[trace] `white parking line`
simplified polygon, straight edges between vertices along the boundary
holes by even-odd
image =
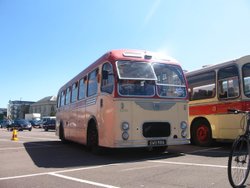
[[[128,171],[139,170],[151,168],[162,167],[162,165],[152,165],[154,166],[141,167],[137,167],[120,170],[123,172],[124,171]]]
[[[79,168],[71,169],[57,171],[49,172],[40,173],[30,174],[23,175],[17,176],[13,176],[0,178],[0,182],[2,180],[7,180],[14,179],[23,178],[36,176],[47,175],[51,174],[60,173],[73,172],[83,170],[87,170],[100,168],[108,166],[114,166],[114,164],[110,164],[108,165],[103,165],[88,167]]]
[[[53,138],[55,139],[51,138],[41,137],[37,137],[23,136],[18,136],[18,138],[29,139],[41,140],[52,141],[61,141],[59,139]]]
[[[188,154],[193,154],[202,152],[217,153],[228,153],[230,152],[220,151],[215,151],[223,148],[221,147],[218,147],[214,148],[210,148],[198,150],[193,151],[185,153]]]
[[[53,147],[53,148],[64,147],[61,145],[57,145],[53,146],[55,145],[50,145],[42,144],[28,143],[31,145],[35,145],[33,146],[18,147],[10,147],[4,148],[0,148],[0,151],[10,150],[25,149],[36,149],[40,148]]]
[[[158,163],[165,164],[178,165],[193,166],[207,167],[220,168],[227,168],[227,166],[219,165],[206,164],[196,163],[192,163],[176,162],[166,161],[160,160],[152,161],[154,160],[149,160],[146,162]]]
[[[118,187],[117,187],[110,185],[99,183],[91,181],[81,179],[77,178],[75,178],[68,176],[63,175],[54,173],[49,173],[49,175],[50,175],[66,179],[79,182],[82,183],[90,184],[93,185],[101,187],[112,188],[120,188]]]

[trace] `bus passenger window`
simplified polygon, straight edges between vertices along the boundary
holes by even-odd
[[[67,87],[66,94],[66,98],[65,103],[66,105],[70,103],[71,89],[71,87],[69,87],[68,89]]]
[[[85,86],[86,88],[85,83],[86,77],[81,79],[80,79],[79,83],[78,96],[79,101],[80,100],[85,98]]]
[[[64,106],[65,104],[65,91],[62,91],[61,93],[61,97],[60,106]]]
[[[88,97],[97,94],[98,84],[98,69],[93,71],[89,74],[88,82],[87,91],[87,95]]]
[[[247,97],[250,97],[250,63],[245,64],[242,68],[243,77],[243,81],[244,85],[243,86],[244,92]]]
[[[71,102],[75,102],[77,99],[78,83],[77,81],[76,84],[75,82],[72,86],[72,89]]]
[[[209,72],[204,72],[204,73],[191,76],[188,76],[187,78],[189,86],[189,99],[192,100],[198,100],[207,99],[215,97],[216,92],[215,82],[215,71],[207,71]]]
[[[238,69],[237,67],[233,65],[233,66],[226,67],[219,70],[218,72],[218,76],[219,98],[223,99],[234,98],[238,97],[240,93],[239,92],[239,78]]]

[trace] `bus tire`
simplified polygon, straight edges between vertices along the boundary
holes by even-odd
[[[67,141],[65,138],[64,130],[62,122],[59,127],[59,139],[60,139],[62,143],[66,143]]]
[[[211,145],[213,141],[212,137],[212,133],[210,125],[206,120],[199,120],[195,122],[194,121],[193,127],[191,133],[191,143],[195,144],[196,145],[204,147],[209,146]]]
[[[92,124],[90,124],[88,128],[87,135],[87,145],[88,149],[90,149],[92,153],[96,154],[100,154],[101,152],[101,147],[99,146],[98,131],[96,127],[96,125]]]

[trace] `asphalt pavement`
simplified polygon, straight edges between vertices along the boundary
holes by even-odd
[[[121,187],[130,188],[134,187],[157,188],[211,188],[226,188],[230,187],[227,176],[227,164],[228,156],[231,144],[218,143],[211,147],[201,147],[190,145],[170,146],[166,152],[161,154],[146,151],[142,149],[106,149],[102,155],[95,155],[90,152],[82,145],[73,143],[63,144],[55,135],[55,131],[50,131],[46,132],[42,129],[33,129],[31,132],[27,131],[21,131],[17,133],[18,141],[12,141],[12,132],[9,132],[5,129],[0,129],[0,188],[27,188],[31,187],[44,188],[48,188],[103,187]],[[250,186],[250,179],[248,179],[245,186]]]

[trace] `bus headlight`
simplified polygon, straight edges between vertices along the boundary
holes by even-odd
[[[183,121],[180,123],[180,128],[182,129],[181,134],[182,138],[188,137],[187,136],[187,126],[188,128],[187,122]]]
[[[123,122],[121,126],[122,130],[124,130],[124,131],[129,129],[129,123],[127,122]]]
[[[123,132],[122,135],[123,140],[128,140],[129,136],[128,132]]]
[[[187,123],[184,121],[182,121],[180,125],[180,127],[182,130],[186,130],[187,128]]]

